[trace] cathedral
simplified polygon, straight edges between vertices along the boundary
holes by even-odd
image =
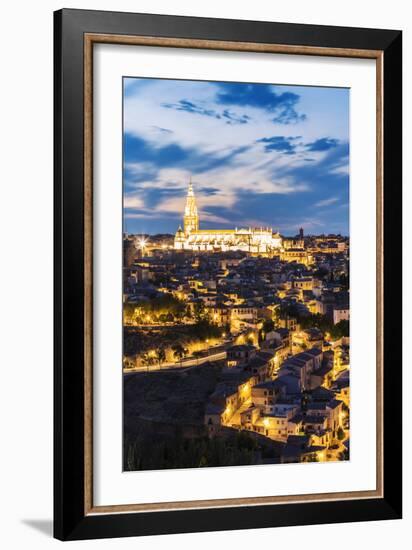
[[[247,252],[252,254],[270,256],[278,252],[282,245],[282,239],[279,233],[274,233],[271,228],[210,229],[199,229],[199,218],[192,184],[190,180],[183,220],[183,230],[180,226],[175,235],[174,248],[178,250],[209,251],[224,251],[235,250]]]

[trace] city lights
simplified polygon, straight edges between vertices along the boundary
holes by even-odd
[[[127,420],[124,425],[131,442],[131,452],[140,454],[133,463],[138,470],[148,464],[153,469],[226,465],[349,460],[350,420],[350,311],[349,306],[350,240],[346,233],[348,208],[346,187],[348,162],[343,109],[337,111],[338,123],[333,122],[325,134],[311,118],[295,114],[296,133],[283,135],[280,121],[273,134],[274,116],[286,116],[302,107],[297,98],[305,92],[297,88],[295,108],[279,111],[259,109],[259,124],[247,96],[256,86],[240,87],[237,108],[214,103],[208,109],[204,108],[214,84],[209,83],[196,102],[195,89],[206,84],[190,82],[190,94],[181,95],[186,84],[180,81],[177,92],[167,97],[174,84],[169,80],[150,135],[142,135],[148,154],[138,173],[127,169],[125,191],[134,207],[124,212],[129,226],[123,242],[123,365]],[[223,150],[218,147],[232,132],[247,147],[236,147],[236,161],[231,161],[232,136]],[[163,80],[154,85],[149,78],[132,102],[136,105],[148,90],[163,90]],[[223,97],[236,97],[236,84],[231,82],[229,94],[214,90]],[[125,127],[140,132],[135,115]],[[150,99],[150,117],[155,114],[156,93]],[[335,127],[342,129],[340,135],[323,138]],[[209,151],[221,151],[217,165]],[[276,182],[272,174],[290,175]],[[190,132],[194,132],[193,147],[188,147]],[[333,159],[340,170],[329,170]],[[340,89],[340,93],[349,102],[348,92]],[[306,100],[316,96],[311,88]],[[302,171],[302,160],[311,162]],[[184,134],[184,146],[176,146]],[[193,178],[187,169],[194,165]],[[263,134],[265,115],[268,123]],[[135,154],[129,164],[135,166]]]

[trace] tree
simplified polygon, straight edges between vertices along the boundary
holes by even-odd
[[[159,322],[163,324],[167,322],[167,314],[163,313],[159,315]]]
[[[265,319],[262,324],[262,328],[259,330],[258,337],[258,343],[262,343],[264,339],[266,334],[274,330],[275,326],[274,320],[270,319]]]
[[[348,449],[344,449],[343,451],[339,453],[339,460],[344,461],[349,460],[349,451]]]
[[[322,267],[320,268],[313,273],[314,277],[321,279],[325,278],[328,274],[329,272],[326,268]]]
[[[311,453],[313,454],[308,455],[306,459],[306,462],[319,462],[319,459],[316,453]]]
[[[213,323],[210,323],[207,319],[203,319],[196,322],[196,323],[187,327],[187,332],[196,339],[204,341],[208,339],[219,338],[224,330]]]
[[[180,360],[181,366],[182,364],[182,359],[188,354],[188,350],[180,343],[178,342],[173,345],[172,344],[172,349],[174,357]]]
[[[337,437],[341,442],[345,437],[345,433],[343,429],[341,428],[343,427],[339,427],[337,433]]]
[[[125,320],[131,322],[135,316],[136,304],[129,302],[127,302],[123,304],[123,313]]]
[[[349,321],[345,320],[343,320],[338,323],[332,327],[331,326],[330,332],[332,339],[336,340],[340,338],[349,336]]]
[[[342,286],[346,289],[349,289],[349,275],[344,273],[340,275],[340,277],[339,281]]]
[[[262,330],[266,333],[270,332],[274,330],[274,323],[272,319],[266,319],[263,323]]]
[[[164,294],[151,297],[150,301],[141,301],[133,305],[141,311],[143,317],[148,314],[152,317],[170,313],[174,315],[182,314],[183,315],[186,309],[186,303],[183,301],[178,299],[170,294]]]
[[[159,367],[160,369],[162,364],[165,361],[166,357],[166,353],[164,347],[160,347],[156,350],[155,355],[155,357],[158,363]]]
[[[199,463],[199,467],[206,467],[208,466],[207,457],[203,455],[204,456],[201,456]]]
[[[142,365],[147,367],[147,372],[149,369],[149,367],[153,365],[155,361],[155,359],[154,355],[147,352],[143,353],[143,354],[141,358]]]
[[[207,319],[208,317],[203,301],[199,301],[195,303],[194,310],[194,316],[196,321],[198,322]]]

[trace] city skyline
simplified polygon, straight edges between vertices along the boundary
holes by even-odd
[[[124,225],[127,232],[137,234],[175,233],[181,223],[188,183],[191,177],[195,189],[202,228],[269,227],[285,235],[295,235],[301,226],[309,234],[349,233],[349,89],[233,83],[124,78]]]

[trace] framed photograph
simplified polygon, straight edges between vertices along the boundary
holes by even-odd
[[[402,461],[401,431],[401,152],[402,56],[400,31],[74,10],[55,12],[55,537],[63,540],[238,529],[401,518]]]

